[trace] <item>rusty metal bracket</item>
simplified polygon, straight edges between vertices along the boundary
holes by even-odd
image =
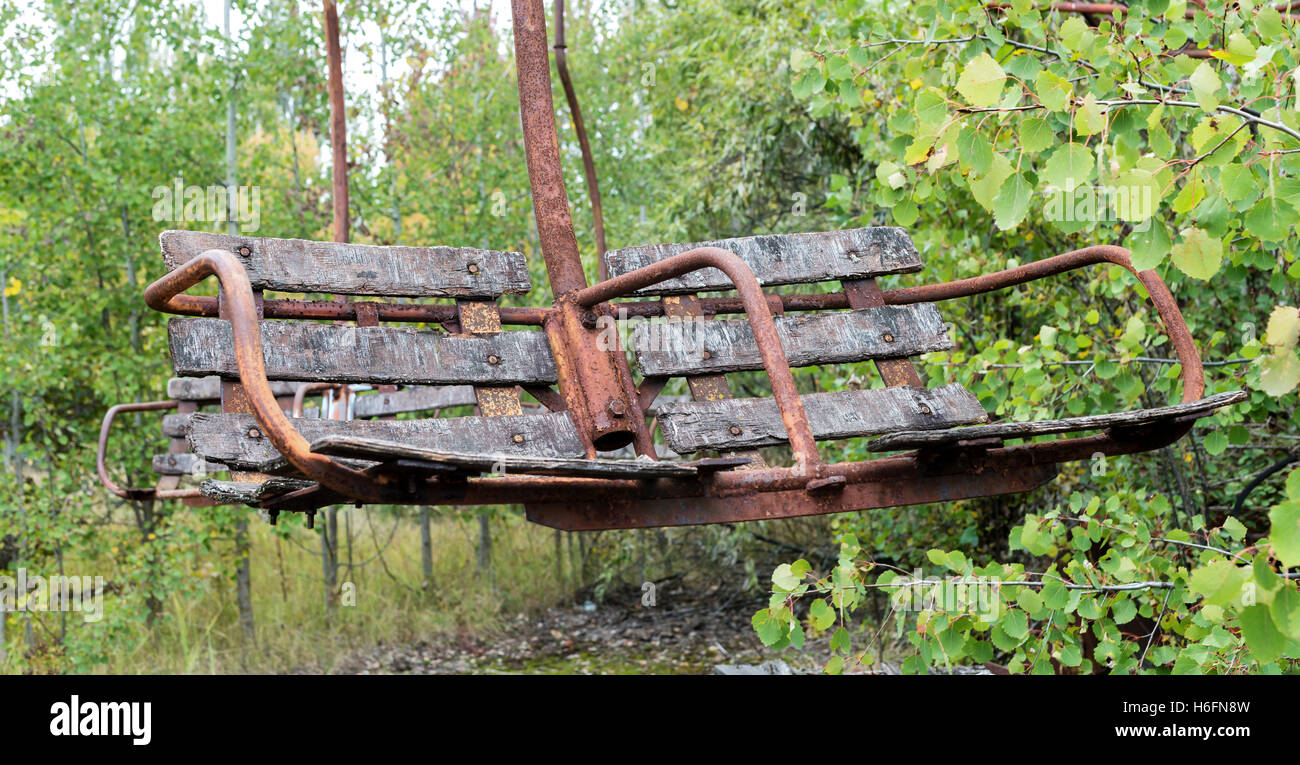
[[[121,487],[110,478],[106,462],[106,452],[112,424],[117,415],[121,413],[147,411],[163,411],[176,409],[181,402],[173,400],[154,401],[112,405],[107,411],[101,423],[97,447],[96,468],[100,481],[110,492],[123,499],[131,501],[148,501],[162,499],[180,499],[202,497],[201,492],[197,489],[172,489]]]

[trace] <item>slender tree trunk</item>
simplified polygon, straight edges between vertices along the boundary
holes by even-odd
[[[486,512],[481,512],[478,516],[479,533],[477,551],[477,568],[480,573],[491,571],[491,533],[490,520]]]
[[[321,554],[324,585],[324,602],[327,615],[333,612],[336,602],[338,570],[338,553],[337,534],[338,529],[337,514],[337,508],[331,507],[326,510],[321,533]]]
[[[419,512],[419,523],[421,538],[421,563],[423,579],[422,586],[426,591],[432,589],[433,563],[432,544],[430,522],[431,524],[431,507],[422,505]]]

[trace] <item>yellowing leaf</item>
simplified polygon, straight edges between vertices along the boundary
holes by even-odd
[[[956,86],[958,91],[969,104],[976,107],[992,107],[999,102],[1006,77],[1005,72],[988,53],[983,53],[966,64]]]
[[[1300,333],[1300,310],[1289,306],[1278,306],[1273,309],[1268,322],[1265,337],[1266,342],[1270,345],[1280,348],[1292,348],[1296,346],[1298,337]]]
[[[1216,94],[1221,85],[1221,81],[1217,73],[1208,62],[1202,61],[1188,79],[1197,101],[1205,112],[1215,112],[1220,102]]]
[[[1183,239],[1171,248],[1171,258],[1175,266],[1181,271],[1191,277],[1203,281],[1208,279],[1218,272],[1222,264],[1223,244],[1221,240],[1212,237],[1204,230],[1192,226],[1181,231]]]
[[[22,282],[16,278],[10,277],[8,284],[4,287],[4,295],[10,297],[18,294],[22,288]]]

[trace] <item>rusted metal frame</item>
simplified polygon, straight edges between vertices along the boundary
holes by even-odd
[[[1006,270],[951,282],[883,291],[884,302],[895,305],[949,300],[1006,288],[1087,266],[1106,263],[1120,266],[1134,275],[1145,288],[1161,319],[1182,368],[1183,392],[1182,401],[1186,403],[1201,399],[1205,390],[1204,372],[1199,354],[1181,311],[1165,283],[1154,270],[1138,271],[1133,267],[1129,250],[1114,245],[1094,245]]]
[[[568,302],[585,307],[598,306],[615,297],[703,268],[715,268],[727,275],[747,308],[747,317],[753,331],[793,451],[797,469],[807,477],[820,479],[822,463],[813,435],[772,317],[772,311],[758,281],[746,263],[733,253],[721,248],[701,247],[660,261],[576,292],[559,300],[561,304]]]
[[[171,312],[179,301],[180,293],[208,276],[216,276],[221,286],[222,316],[231,322],[240,379],[251,410],[276,449],[306,477],[360,501],[379,503],[400,502],[404,495],[382,481],[340,464],[328,457],[311,452],[309,443],[294,429],[272,392],[266,376],[253,290],[243,267],[232,253],[222,250],[208,250],[150,285],[145,292],[146,303],[155,310]]]
[[[107,411],[102,421],[97,445],[96,466],[98,476],[102,484],[113,494],[123,499],[133,501],[147,501],[159,499],[169,499],[202,496],[198,489],[172,489],[121,487],[109,477],[109,473],[106,463],[106,451],[113,421],[119,413],[146,411],[164,411],[178,408],[181,402],[173,400],[153,401],[112,405]]]
[[[686,379],[692,398],[697,401],[723,400],[733,398],[729,381],[725,374],[689,376]],[[669,317],[679,317],[704,318],[696,294],[678,296],[666,296],[662,298],[665,315]],[[758,449],[729,451],[723,455],[744,456],[752,461],[741,469],[748,470],[760,469],[767,466],[767,462]],[[653,399],[643,406],[648,408]],[[704,353],[710,353],[705,348]]]
[[[593,156],[575,89],[567,64],[565,33],[565,13],[564,0],[555,0],[553,14],[556,31],[553,47],[556,66],[567,100],[584,167],[584,174],[593,217],[594,236],[597,254],[598,274],[601,281],[608,278],[604,255],[607,249],[599,185]]]
[[[340,387],[341,383],[314,382],[312,383],[304,383],[298,386],[295,392],[291,408],[291,416],[294,418],[302,418],[306,394],[328,390],[333,390]]]

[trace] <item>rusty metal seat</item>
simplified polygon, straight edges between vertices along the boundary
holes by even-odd
[[[539,0],[513,0],[514,38],[522,125],[535,218],[553,301],[542,309],[497,306],[497,298],[529,290],[527,266],[519,253],[456,248],[381,247],[175,232],[161,237],[169,273],[145,291],[149,307],[177,315],[168,329],[177,373],[222,376],[222,414],[191,414],[187,440],[196,455],[232,468],[232,481],[206,487],[210,494],[250,502],[275,514],[339,503],[484,505],[524,503],[529,520],[565,529],[627,528],[744,521],[897,506],[1023,492],[1052,480],[1063,462],[1158,449],[1186,435],[1197,418],[1244,396],[1239,391],[1203,399],[1205,383],[1199,355],[1173,297],[1155,271],[1137,272],[1122,247],[1096,246],[967,280],[883,290],[875,278],[921,271],[919,255],[901,229],[877,228],[629,248],[606,254],[609,278],[588,286],[567,201],[551,96],[544,10]],[[1155,306],[1181,369],[1181,402],[1170,407],[1044,423],[990,423],[975,397],[956,383],[925,388],[909,357],[951,344],[934,302],[984,293],[1096,264],[1118,265],[1136,277]],[[405,420],[290,419],[276,399],[270,380],[379,385],[472,385],[480,416]],[[790,367],[874,360],[886,388],[800,394]],[[819,455],[817,440],[879,437],[873,448],[908,451],[862,461],[828,463]],[[622,347],[604,337],[622,319],[668,317],[666,338],[638,344],[652,329],[644,325],[633,332],[638,381]],[[732,398],[725,373],[762,369],[772,398]],[[720,452],[721,457],[671,464],[661,461],[651,422],[674,453]],[[839,291],[772,295],[763,286],[840,282]],[[672,377],[686,377],[693,401],[654,403]],[[372,297],[363,302],[272,299],[264,291]],[[768,466],[755,449],[789,443],[790,464]],[[219,298],[182,294],[209,275],[219,282]],[[548,411],[525,415],[520,391],[533,396]],[[1016,444],[1009,441],[1089,431],[1093,434]],[[631,446],[637,459],[601,458]],[[735,297],[700,295],[735,289]]]

